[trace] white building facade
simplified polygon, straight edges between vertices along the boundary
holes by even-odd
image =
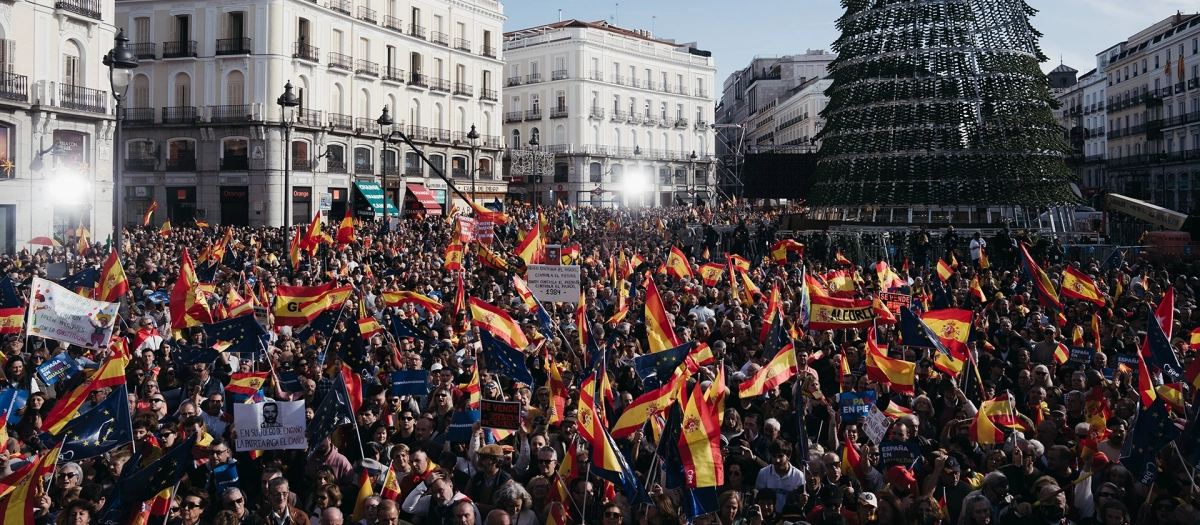
[[[420,157],[420,152],[461,190],[475,181],[482,197],[503,197],[508,191],[496,167],[501,149],[499,82],[503,64],[499,48],[505,17],[502,4],[487,0],[334,0],[322,4],[301,0],[256,0],[173,2],[158,0],[117,0],[118,24],[127,28],[140,62],[128,95],[123,141],[125,222],[134,222],[155,199],[166,213],[155,213],[156,223],[168,218],[178,226],[200,219],[214,224],[276,226],[283,224],[286,201],[292,224],[305,223],[320,209],[336,220],[352,209],[360,218],[381,215],[380,187],[407,213],[429,212],[453,199],[447,184]],[[290,81],[300,106],[284,109],[276,103]],[[413,139],[415,150],[391,134],[385,145],[384,134],[399,131]],[[386,106],[395,125],[383,129],[377,122]],[[472,143],[467,136],[473,126],[480,137]]]
[[[825,78],[813,78],[794,88],[775,101],[773,107],[769,110],[770,118],[774,123],[773,134],[770,141],[756,142],[752,149],[770,147],[776,150],[803,150],[819,148],[820,142],[815,139],[816,134],[824,127],[824,120],[820,114],[830,102],[825,93],[832,83],[832,78]]]
[[[555,154],[552,173],[509,172],[513,183],[526,201],[609,206],[703,205],[715,198],[713,110],[715,105],[713,86],[716,69],[710,54],[694,47],[655,38],[647,32],[622,29],[605,23],[571,20],[505,34],[504,128],[509,149],[535,148]]]
[[[64,243],[74,242],[75,231],[81,223],[90,233],[90,238],[102,242],[112,232],[113,190],[112,165],[113,103],[107,69],[101,65],[102,57],[113,47],[115,30],[113,4],[96,0],[36,0],[0,3],[0,209],[0,253],[13,253],[27,247],[29,240],[45,236]]]

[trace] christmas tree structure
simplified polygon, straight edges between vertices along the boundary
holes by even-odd
[[[822,113],[827,123],[817,136],[822,142],[811,203],[815,206],[875,205],[880,206],[954,206],[958,205],[1041,206],[1077,202],[1064,156],[1070,149],[1051,111],[1057,105],[1049,91],[1049,81],[1038,65],[1046,59],[1036,42],[1040,36],[1028,20],[1036,11],[1021,0],[841,0],[847,12],[836,22],[843,35],[832,45],[839,57],[830,65],[833,81],[827,92],[831,100]]]

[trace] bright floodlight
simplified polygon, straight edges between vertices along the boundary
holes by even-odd
[[[88,180],[83,176],[74,172],[63,173],[54,178],[54,192],[55,198],[59,203],[68,204],[80,204],[87,201],[90,188]]]
[[[650,190],[644,174],[635,172],[626,176],[623,189],[626,194],[633,195],[640,195]]]

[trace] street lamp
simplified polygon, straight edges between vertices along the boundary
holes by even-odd
[[[472,191],[471,196],[473,205],[476,199],[476,154],[477,150],[476,141],[480,136],[473,123],[470,129],[466,136],[470,141],[471,161],[471,177]]]
[[[532,173],[534,187],[534,192],[533,197],[535,205],[535,210],[540,208],[540,198],[537,189],[537,185],[541,176],[538,172],[539,163],[536,154],[533,158],[534,163]],[[540,144],[538,135],[534,134],[530,134],[532,135],[528,143],[532,150],[537,150]]]
[[[113,142],[114,146],[113,158],[114,190],[113,197],[115,205],[114,238],[118,253],[123,247],[123,168],[120,164],[123,150],[121,140],[122,122],[124,118],[123,104],[132,76],[131,70],[138,67],[138,59],[129,46],[129,41],[121,28],[114,38],[114,47],[104,57],[102,63],[109,68],[110,87],[115,101],[115,109],[116,123]]]
[[[390,225],[388,217],[387,175],[385,162],[386,160],[385,153],[386,155],[387,142],[391,135],[394,122],[390,116],[388,107],[385,105],[380,116],[377,120],[378,125],[380,126],[382,138],[382,145],[380,154],[383,189],[383,221],[385,225]]]
[[[289,80],[284,86],[285,92],[277,98],[277,103],[280,107],[281,123],[284,130],[284,179],[283,183],[284,199],[284,207],[283,228],[290,229],[291,223],[290,210],[291,194],[290,180],[291,166],[291,135],[293,122],[285,114],[285,108],[293,108],[300,105],[300,100],[293,92],[293,87]]]
[[[689,156],[690,162],[690,168],[692,172],[691,176],[692,186],[693,207],[696,207],[697,203],[697,193],[695,175],[695,163],[697,156],[694,149]]]

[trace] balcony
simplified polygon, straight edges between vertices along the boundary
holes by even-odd
[[[614,110],[611,116],[611,120],[615,122],[625,122],[628,118],[628,113],[624,111]]]
[[[1187,85],[1187,89],[1190,90],[1200,87],[1200,78],[1193,78],[1188,80]]]
[[[376,11],[368,8],[364,6],[359,6],[357,10],[357,19],[372,24],[376,24],[377,20]]]
[[[562,80],[568,78],[568,74],[567,70],[556,70],[552,72],[552,80]]]
[[[355,62],[355,74],[370,76],[375,77],[379,77],[379,67],[376,63],[360,59]]]
[[[400,176],[400,169],[398,165],[392,164],[383,165],[382,174],[386,176]]]
[[[604,75],[602,71],[590,71],[590,80],[603,81],[604,79]]]
[[[164,42],[163,59],[178,58],[195,58],[197,55],[196,46],[197,42],[193,40],[187,41],[180,41]]]
[[[326,173],[344,174],[347,173],[347,167],[345,162],[341,160],[330,159],[326,161]]]
[[[552,107],[550,111],[550,119],[566,118],[569,116],[567,107],[563,106],[564,107]]]
[[[1113,129],[1107,133],[1107,139],[1111,140],[1121,138],[1123,135],[1123,131],[1120,129]]]
[[[383,26],[389,29],[402,33],[404,33],[404,29],[401,21],[399,18],[388,15],[385,15],[384,20]]]
[[[375,119],[367,117],[360,117],[355,119],[354,128],[357,133],[364,133],[376,135],[382,135],[381,127]]]
[[[670,118],[666,115],[662,114],[659,119],[659,125],[663,127],[672,127],[674,123],[674,120]]]
[[[249,166],[249,158],[244,155],[239,156],[226,156],[221,158],[220,163],[220,169],[223,171],[247,171]]]
[[[454,48],[461,51],[470,52],[472,48],[471,46],[471,42],[468,40],[460,38],[454,38]]]
[[[522,78],[518,76],[516,77],[510,77],[507,79],[506,86],[507,87],[519,86],[522,85]]]
[[[385,68],[382,80],[395,82],[399,83],[403,83],[405,78],[405,72],[404,70],[388,66]]]
[[[146,125],[153,124],[154,120],[154,108],[123,108],[123,124],[128,126],[133,125]]]
[[[210,122],[219,123],[225,123],[248,122],[253,120],[253,106],[248,103],[243,105],[231,105],[211,106],[211,110]]]
[[[627,122],[633,124],[640,124],[642,121],[642,115],[631,111],[628,115]]]
[[[454,83],[453,92],[454,95],[459,95],[469,97],[473,96],[473,86],[458,82]]]
[[[434,91],[447,92],[451,92],[449,80],[443,79],[430,79],[430,89]]]
[[[345,131],[349,132],[354,130],[353,121],[352,117],[349,115],[334,113],[329,113],[329,119],[330,127],[334,130],[341,131]]]
[[[494,90],[484,88],[481,92],[480,100],[486,100],[494,102],[498,101],[498,93]]]
[[[197,108],[192,106],[178,106],[176,107],[163,107],[161,111],[162,124],[192,124],[198,122]]]
[[[340,69],[348,71],[352,71],[353,67],[352,65],[353,61],[351,56],[334,52],[330,52],[328,55],[328,62],[327,64],[330,69]]]
[[[352,14],[351,11],[352,4],[350,0],[330,0],[326,5],[327,8],[333,11],[349,16]]]
[[[375,175],[373,164],[367,163],[357,163],[356,161],[354,168],[354,174],[359,175]]]
[[[157,159],[153,158],[141,158],[137,159],[125,159],[124,164],[124,169],[127,171],[140,172],[152,172],[156,169]]]
[[[513,112],[506,112],[504,116],[504,122],[507,123],[521,122],[523,119],[523,113],[520,111],[515,111]]]
[[[216,55],[247,55],[252,54],[250,38],[226,38],[226,39],[216,39]]]
[[[486,148],[490,148],[497,149],[501,148],[502,141],[502,137],[498,136],[490,135],[484,135],[482,138],[483,141],[482,146]]]
[[[689,91],[690,91],[686,86],[678,85],[680,86],[676,86],[675,94],[676,93],[682,95],[690,95]]]
[[[667,83],[663,83],[661,87],[663,92],[670,93],[674,90],[672,90],[672,85]]]
[[[406,177],[423,177],[424,175],[423,168],[418,166],[419,167],[406,167],[404,171]]]
[[[59,1],[55,2],[55,9],[62,10],[98,20],[102,20],[102,15],[103,3],[97,0],[68,0],[64,1]]]
[[[611,78],[612,78],[611,82],[615,84],[618,84],[623,85],[625,82],[625,77],[622,76],[617,74],[613,74]]]
[[[139,60],[155,60],[156,58],[155,50],[156,44],[152,43],[137,43],[135,44],[130,44],[132,51]]]
[[[308,127],[324,127],[323,111],[319,110],[305,109],[301,109],[296,113],[295,124]]]
[[[449,129],[435,128],[430,129],[431,136],[431,140],[445,142],[449,142],[451,137],[451,133]]]
[[[66,84],[60,84],[58,106],[63,108],[96,113],[107,113],[108,92],[84,87]]]
[[[449,47],[449,38],[447,34],[439,31],[432,31],[430,34],[430,40],[432,43],[444,46]]]
[[[1138,124],[1132,126],[1129,130],[1129,136],[1145,134],[1146,130],[1146,124]]]
[[[650,126],[656,126],[660,124],[660,121],[658,117],[653,115],[645,115],[643,123]]]
[[[29,101],[28,92],[28,79],[26,75],[21,75],[13,73],[0,73],[0,99],[15,101],[25,103]]]
[[[589,118],[598,119],[605,119],[605,112],[604,108],[598,107],[591,107],[589,114]]]
[[[698,130],[705,130],[709,128],[709,124],[707,121],[699,120],[695,122],[695,129]]]
[[[407,134],[412,140],[429,141],[431,136],[428,128],[421,126],[409,125],[407,127]]]
[[[706,90],[701,89],[696,91],[696,96],[702,98],[707,98],[708,95]]]
[[[524,120],[529,121],[542,120],[542,113],[540,108],[534,108],[536,109],[527,110],[524,116]]]
[[[291,57],[317,63],[319,63],[319,47],[308,45],[296,41],[293,45],[293,53]]]
[[[491,58],[496,58],[497,56],[496,48],[488,45],[483,45],[481,49],[481,54],[486,57]]]
[[[687,128],[689,125],[689,120],[686,118],[677,118],[674,123],[674,127],[679,128]]]
[[[1185,83],[1183,82],[1179,82],[1174,85],[1176,95],[1177,94],[1183,94],[1185,91]]]
[[[659,84],[653,81],[649,80],[645,82],[645,88],[647,89],[656,91],[659,90]]]
[[[196,160],[193,153],[191,157],[177,158],[171,158],[167,160],[165,171],[170,172],[192,172],[196,171]]]
[[[293,157],[291,161],[291,167],[292,171],[309,172],[313,171],[313,161],[309,158]]]
[[[418,38],[425,39],[425,27],[414,24],[410,24],[408,34],[411,36]]]
[[[465,179],[468,177],[468,173],[466,169],[459,168],[455,168],[451,170],[451,174],[453,178],[461,179]]]
[[[526,76],[526,83],[530,84],[543,82],[540,73],[533,73]]]
[[[419,73],[414,72],[409,75],[409,80],[408,84],[411,86],[426,88],[428,87],[428,79],[426,75]]]

